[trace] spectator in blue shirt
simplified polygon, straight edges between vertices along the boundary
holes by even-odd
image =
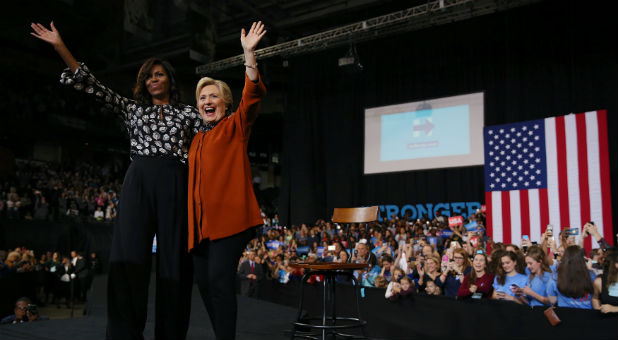
[[[547,296],[547,290],[552,280],[551,271],[546,254],[541,247],[532,245],[528,250],[525,259],[527,267],[526,268],[526,274],[528,278],[526,285],[522,288],[516,289],[517,296],[522,298],[522,302],[529,304],[531,307],[538,306],[550,305],[549,299]]]
[[[526,286],[527,278],[523,273],[518,272],[517,254],[512,251],[506,251],[500,259],[501,266],[498,267],[497,273],[493,284],[494,292],[492,298],[495,299],[511,301],[522,303],[519,299],[515,297],[515,289]]]
[[[563,254],[562,259],[557,269],[557,275],[554,275],[555,281],[552,280],[548,288],[548,293],[549,299],[552,304],[556,304],[560,307],[565,307],[585,309],[592,309],[593,283],[595,276],[586,266],[585,257],[585,251],[577,245],[571,245],[566,248]]]

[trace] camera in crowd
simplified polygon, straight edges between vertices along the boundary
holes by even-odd
[[[30,313],[30,315],[38,315],[38,309],[37,305],[33,304],[28,304],[25,309],[26,314],[23,316],[23,320],[24,322],[28,321],[28,313]]]

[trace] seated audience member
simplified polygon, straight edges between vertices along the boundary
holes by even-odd
[[[547,295],[547,288],[552,280],[551,273],[546,253],[538,246],[532,245],[527,251],[525,259],[527,265],[526,272],[528,279],[525,286],[516,289],[516,296],[521,297],[521,301],[528,304],[532,307],[537,306],[545,306],[550,304]]]
[[[461,284],[464,280],[464,276],[471,272],[469,257],[466,251],[462,248],[458,248],[453,251],[453,261],[449,261],[446,266],[446,270],[442,271],[441,275],[436,278],[435,282],[444,292],[444,296],[456,297]]]
[[[605,314],[610,313],[618,313],[618,249],[614,248],[614,249],[609,250],[606,259],[606,265],[602,276],[595,279],[593,284],[594,288],[594,293],[592,301],[593,308],[600,311]]]
[[[339,253],[338,259],[336,262],[342,263],[346,263],[349,262],[349,256],[348,252],[344,249],[342,249]]]
[[[409,277],[405,276],[401,278],[401,279],[398,285],[393,287],[390,297],[387,298],[392,301],[396,301],[402,298],[413,298],[413,296],[415,289],[413,281]]]
[[[525,286],[527,281],[527,277],[516,269],[520,266],[518,266],[517,259],[518,255],[511,251],[506,251],[500,259],[501,263],[501,267],[498,268],[498,273],[495,277],[493,285],[494,290],[492,298],[495,299],[511,301],[519,303],[523,303],[515,297],[515,289],[520,288]]]
[[[354,252],[351,259],[353,263],[366,263],[371,266],[375,266],[377,262],[376,256],[369,250],[366,239],[362,239],[356,244]]]
[[[34,305],[30,299],[26,297],[22,297],[16,301],[14,310],[14,314],[6,317],[0,320],[0,324],[15,324],[27,322],[34,322],[42,320],[48,320],[48,317],[39,315],[38,309],[36,305]]]
[[[566,307],[584,309],[592,309],[592,296],[594,292],[593,282],[595,278],[593,273],[588,270],[585,261],[585,251],[576,245],[571,245],[565,249],[557,269],[557,274],[553,275],[554,280],[550,281],[547,292],[549,299],[552,304],[556,304],[560,307]]]
[[[377,260],[375,256],[368,248],[367,241],[364,239],[356,243],[351,260],[352,263],[362,263],[369,264],[369,267],[372,268],[377,265]],[[369,271],[360,271],[358,270],[354,272],[354,276],[356,277],[359,282],[363,282],[363,276],[366,276]]]
[[[457,296],[459,298],[488,299],[492,297],[493,289],[494,276],[487,271],[487,263],[488,265],[487,257],[482,251],[478,251],[473,258],[472,269],[469,274],[465,276],[463,281],[459,288]]]

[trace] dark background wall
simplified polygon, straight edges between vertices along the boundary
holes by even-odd
[[[348,47],[290,59],[291,81],[288,88],[283,137],[282,183],[280,206],[282,220],[289,223],[307,222],[329,217],[334,207],[385,204],[466,201],[484,201],[483,166],[373,175],[363,175],[364,109],[374,107],[483,91],[485,100],[485,126],[602,109],[607,109],[612,190],[616,192],[617,174],[616,153],[617,65],[616,61],[617,25],[609,2],[584,3],[580,1],[547,1],[518,9],[356,45],[364,71],[350,74],[337,66],[337,59],[346,53]]]

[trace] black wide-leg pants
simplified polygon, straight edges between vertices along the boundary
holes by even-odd
[[[253,227],[235,235],[214,241],[204,240],[192,251],[198,287],[217,339],[231,340],[235,339],[237,314],[236,285],[237,268],[243,250],[247,244],[255,235],[255,228]]]
[[[128,169],[123,184],[117,218],[113,236],[109,268],[107,306],[108,321],[106,335],[106,339],[142,339],[147,316],[148,291],[151,269],[153,235],[157,235],[155,327],[155,339],[185,339],[189,322],[191,293],[193,279],[192,260],[187,251],[187,178],[188,168],[176,159],[157,157],[135,157]]]

